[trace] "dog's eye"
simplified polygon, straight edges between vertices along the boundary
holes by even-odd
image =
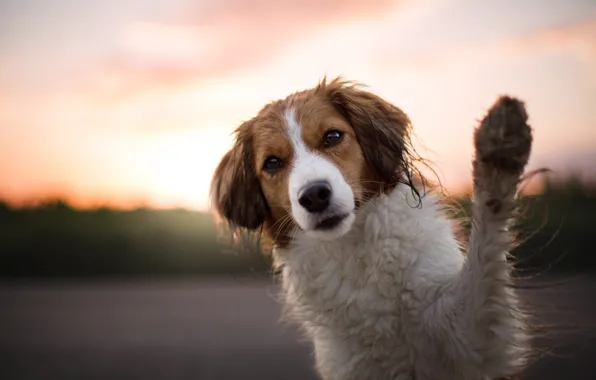
[[[343,132],[342,132],[335,130],[331,130],[326,132],[323,139],[323,143],[325,147],[331,147],[337,145],[342,140],[343,136]]]
[[[283,161],[280,159],[274,156],[270,156],[265,160],[263,168],[266,171],[270,173],[274,173],[275,172],[279,169],[283,167]]]

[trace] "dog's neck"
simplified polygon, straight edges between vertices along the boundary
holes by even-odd
[[[384,251],[380,245],[385,244],[389,238],[393,244],[391,248],[398,261],[402,256],[408,260],[417,259],[416,252],[427,252],[426,247],[438,241],[448,250],[460,249],[455,237],[453,225],[441,209],[436,196],[432,194],[427,194],[419,198],[414,195],[410,187],[400,184],[387,194],[379,194],[361,206],[357,212],[353,226],[347,234],[331,241],[316,240],[301,231],[296,232],[289,244],[283,247],[276,247],[273,252],[276,267],[288,266],[292,268],[307,265],[322,265],[330,261],[374,260],[374,253]],[[399,255],[399,251],[406,251],[407,255]],[[395,262],[396,266],[409,264]],[[454,271],[461,263],[455,263]]]

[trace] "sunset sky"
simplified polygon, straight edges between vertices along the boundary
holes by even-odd
[[[5,0],[0,3],[0,198],[19,203],[41,198],[63,196],[79,206],[109,205],[125,207],[140,205],[206,209],[210,175],[232,141],[230,133],[268,102],[314,85],[324,76],[342,75],[368,85],[369,89],[402,108],[412,119],[422,154],[435,162],[445,186],[455,191],[469,182],[473,126],[500,93],[509,93],[525,100],[536,135],[531,167],[547,166],[559,172],[577,171],[596,177],[596,2],[592,0],[511,0],[489,1],[467,0],[329,0],[213,0],[209,1],[167,0]]]

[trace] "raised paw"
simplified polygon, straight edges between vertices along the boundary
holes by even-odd
[[[523,102],[508,96],[502,96],[494,104],[483,119],[475,132],[474,139],[476,154],[476,162],[496,170],[518,175],[522,173],[524,168],[528,161],[532,143],[532,131],[527,122],[528,117]]]

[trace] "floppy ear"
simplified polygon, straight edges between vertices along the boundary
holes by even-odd
[[[233,226],[255,230],[263,224],[268,214],[268,208],[255,171],[252,140],[247,132],[250,122],[245,122],[237,131],[237,138],[233,148],[224,156],[215,171],[211,185],[211,198],[216,211]]]
[[[319,91],[324,91],[334,106],[346,119],[350,123],[354,130],[366,160],[377,173],[381,180],[391,187],[401,181],[401,177],[404,173],[409,179],[408,144],[410,122],[406,114],[394,106],[372,93],[356,89],[354,85],[349,85],[338,78],[327,84],[323,81],[319,86]]]

